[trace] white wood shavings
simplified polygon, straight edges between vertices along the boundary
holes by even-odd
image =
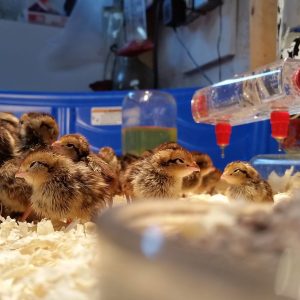
[[[293,176],[292,174],[294,173],[294,167],[290,167],[292,168],[286,170],[284,175],[282,176],[280,176],[274,171],[271,172],[268,178],[268,181],[271,186],[274,193],[274,194],[286,192],[289,186],[291,180]]]
[[[87,223],[83,225],[78,224],[77,227],[67,232],[54,230],[52,223],[48,220],[43,220],[36,225],[25,223],[18,224],[10,218],[4,219],[2,217],[0,227],[0,300],[10,300],[61,299],[99,299],[97,268],[99,257],[99,248],[94,224]]]
[[[186,199],[193,202],[202,201],[214,203],[222,203],[226,204],[230,202],[229,201],[227,197],[225,195],[219,194],[212,195],[208,194],[191,194],[186,198],[182,198],[182,200]]]

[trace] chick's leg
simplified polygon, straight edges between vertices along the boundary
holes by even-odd
[[[20,219],[21,222],[25,222],[32,212],[33,210],[31,205],[30,204],[22,215]]]
[[[132,202],[132,200],[130,196],[130,194],[129,196],[126,192],[125,195],[127,203],[128,204]]]

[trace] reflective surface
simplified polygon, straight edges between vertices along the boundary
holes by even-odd
[[[229,209],[224,206],[219,210],[220,205],[184,202],[170,202],[145,202],[114,209],[105,213],[99,221],[100,237],[101,248],[103,253],[103,259],[101,267],[101,289],[103,298],[109,300],[159,299],[170,300],[194,299],[217,300],[223,299],[238,300],[250,300],[287,299],[275,294],[275,288],[277,272],[277,264],[252,266],[248,264],[243,264],[234,259],[229,259],[222,255],[216,256],[178,240],[165,238],[167,233],[172,233],[176,227],[188,224],[201,223],[201,219],[205,217],[211,209],[219,211]],[[278,291],[279,294],[287,294]]]

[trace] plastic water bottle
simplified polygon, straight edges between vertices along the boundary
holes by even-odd
[[[280,144],[287,135],[289,120],[289,114],[300,113],[300,60],[286,59],[260,68],[251,73],[245,73],[230,79],[196,91],[191,102],[193,119],[198,123],[204,123],[216,125],[217,144],[221,147],[222,151],[229,143],[229,138],[231,133],[230,126],[245,124],[271,118],[272,130],[272,135]]]
[[[160,91],[144,90],[146,91],[138,90],[127,93],[128,94],[123,101],[122,110],[122,150],[123,154],[129,153],[131,154],[140,155],[145,151],[153,148],[164,142],[170,141],[175,142],[177,141],[177,129],[176,125],[177,109],[176,101],[170,94]]]
[[[220,120],[227,121],[232,125],[238,125],[268,119],[272,110],[284,107],[287,108],[290,114],[300,112],[300,60],[287,59],[287,60],[265,66],[251,73],[246,73],[199,90],[194,95],[192,101],[192,112],[195,122],[200,123],[217,124]]]

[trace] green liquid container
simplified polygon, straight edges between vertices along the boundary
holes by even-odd
[[[141,155],[146,150],[152,149],[162,143],[170,141],[175,143],[177,140],[177,128],[176,124],[177,112],[177,107],[175,99],[170,94],[163,92],[154,90],[136,91],[129,92],[123,101],[122,110],[122,150],[123,154],[131,153],[129,154]]]

